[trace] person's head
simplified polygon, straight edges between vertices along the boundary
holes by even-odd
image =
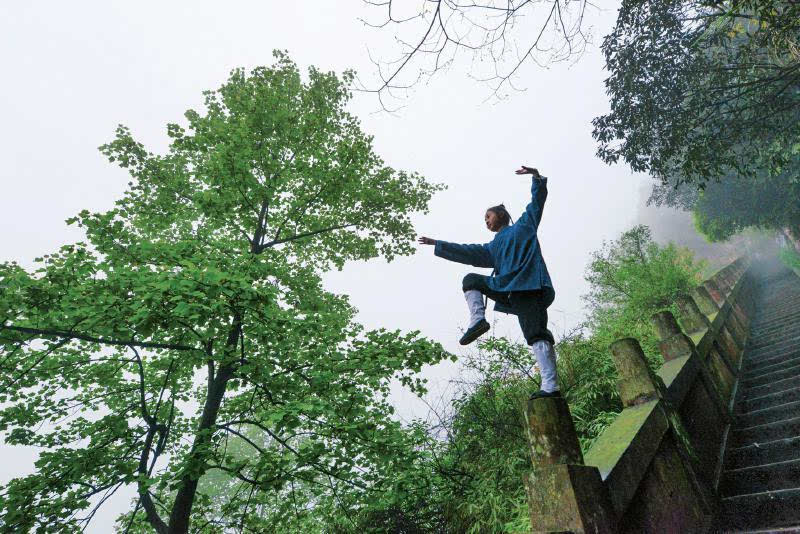
[[[511,223],[511,217],[503,204],[494,206],[487,209],[485,215],[485,223],[488,229],[493,232],[497,232]]]

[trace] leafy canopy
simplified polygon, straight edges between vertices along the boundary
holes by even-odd
[[[796,90],[800,79],[800,4],[783,0],[738,0],[723,2],[715,0],[623,0],[614,30],[604,38],[602,46],[610,76],[605,82],[611,105],[611,112],[594,120],[594,135],[600,144],[598,155],[606,162],[625,161],[635,171],[648,172],[662,181],[700,183],[732,173],[750,177],[760,171],[772,174],[782,171],[800,146],[800,93]]]
[[[104,213],[82,212],[68,222],[84,227],[87,239],[39,259],[31,272],[13,262],[0,265],[0,431],[8,444],[38,447],[41,451],[33,474],[12,480],[0,490],[0,526],[16,531],[79,531],[108,496],[124,485],[136,488],[137,498],[119,526],[130,531],[187,533],[190,527],[212,533],[231,528],[264,531],[275,518],[263,515],[264,503],[278,503],[274,516],[296,512],[291,501],[296,482],[318,502],[333,502],[340,488],[379,493],[386,483],[384,474],[414,454],[385,397],[393,378],[420,392],[424,385],[413,373],[445,356],[440,346],[411,333],[363,330],[346,298],[323,290],[319,274],[349,261],[411,253],[413,232],[409,214],[424,210],[437,188],[418,175],[392,169],[373,151],[372,140],[347,110],[352,72],[340,76],[310,68],[305,78],[287,56],[278,52],[273,66],[234,70],[219,90],[205,92],[205,110],[185,112],[186,125],[168,124],[169,150],[164,155],[149,153],[123,125],[101,152],[129,172],[133,180],[114,208]],[[230,487],[211,502],[204,479],[223,473]]]
[[[673,187],[671,183],[654,185],[650,201],[692,212],[697,230],[711,241],[723,241],[747,229],[778,230],[785,228],[800,229],[800,204],[797,200],[800,195],[800,178],[797,171],[799,162],[795,159],[780,173],[758,172],[751,178],[729,174],[723,180],[709,182],[702,190],[698,190],[691,184],[684,183]]]

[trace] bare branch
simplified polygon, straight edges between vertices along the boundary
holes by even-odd
[[[489,59],[488,74],[477,72],[473,77],[490,85],[496,97],[506,84],[513,88],[512,79],[524,63],[531,62],[541,66],[578,58],[584,53],[591,37],[585,16],[587,7],[597,7],[588,0],[486,0],[482,1],[428,0],[421,2],[415,12],[398,15],[393,0],[380,1],[364,0],[365,5],[384,14],[376,21],[360,20],[368,27],[388,31],[391,26],[395,31],[395,40],[402,50],[395,59],[387,61],[373,61],[381,83],[371,87],[362,83],[359,90],[377,93],[383,107],[383,94],[393,95],[391,90],[404,90],[448,67],[455,61],[461,51],[472,57],[472,68],[485,59]]]

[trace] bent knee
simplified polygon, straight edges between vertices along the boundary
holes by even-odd
[[[483,285],[483,278],[481,275],[474,273],[470,273],[465,275],[462,281],[462,291],[475,290],[479,290]]]

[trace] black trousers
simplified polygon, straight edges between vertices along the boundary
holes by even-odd
[[[554,344],[554,337],[547,327],[548,321],[547,308],[552,304],[555,294],[553,288],[545,287],[538,290],[526,291],[497,292],[489,288],[487,282],[490,277],[471,272],[465,276],[462,283],[463,291],[477,290],[489,298],[511,309],[513,313],[517,315],[526,342],[530,345],[539,340],[546,340]]]

